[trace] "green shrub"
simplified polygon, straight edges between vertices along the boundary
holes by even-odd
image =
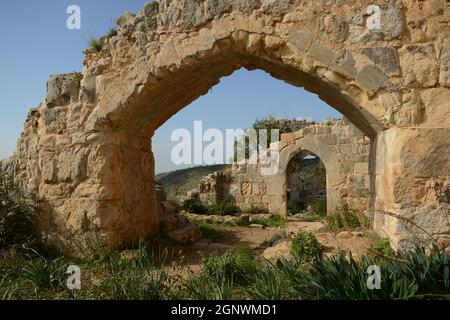
[[[210,204],[207,208],[208,213],[211,215],[218,215],[222,216],[227,215],[231,215],[235,214],[238,210],[234,203],[233,203],[229,201],[222,201],[224,202],[219,202],[212,204]]]
[[[326,200],[315,200],[311,205],[311,207],[312,211],[322,217],[326,216],[327,212],[327,204]]]
[[[369,256],[375,259],[383,258],[383,256],[386,257],[393,257],[395,256],[395,252],[392,248],[390,244],[390,242],[388,238],[384,238],[382,239],[378,239],[369,249]]]
[[[183,286],[180,291],[182,296],[183,294],[185,299],[186,298],[194,300],[229,300],[233,299],[233,278],[222,278],[212,277],[204,274],[200,274],[191,277],[183,282]]]
[[[96,52],[101,52],[104,46],[104,41],[102,39],[98,39],[92,38],[89,42],[90,47],[96,50]]]
[[[303,262],[308,262],[316,260],[321,258],[323,254],[324,250],[323,246],[318,241],[314,234],[307,232],[299,232],[293,239],[291,251],[295,258]]]
[[[300,217],[301,221],[308,222],[313,222],[322,221],[322,217],[314,213],[308,213],[306,214],[305,214]]]
[[[222,256],[212,256],[203,261],[202,270],[203,273],[210,277],[218,279],[224,278],[235,281],[237,283],[245,283],[248,274],[252,274],[257,269],[259,265],[251,249],[242,249],[238,252],[228,251]]]
[[[267,209],[260,206],[257,206],[252,204],[250,208],[246,209],[245,212],[247,214],[251,214],[251,215],[267,213]]]
[[[368,225],[367,219],[360,214],[355,211],[344,210],[340,210],[335,213],[325,217],[325,222],[328,228],[332,231],[338,231],[342,229],[351,230],[361,227],[367,227]]]
[[[34,227],[33,220],[35,216],[35,211],[37,207],[37,201],[31,196],[24,193],[20,187],[8,179],[8,177],[0,174],[0,249],[5,249],[11,246],[21,247],[24,244],[28,244],[35,240],[36,240],[36,231]]]
[[[305,210],[305,205],[302,201],[296,200],[289,200],[288,205],[287,203],[288,212],[292,215],[294,215],[301,212],[301,211]]]
[[[269,218],[258,218],[253,220],[252,223],[261,225],[267,228],[271,228],[271,227],[275,228],[280,227],[285,227],[287,224],[287,220],[281,216],[277,215],[273,215]]]
[[[171,290],[175,280],[172,276],[168,275],[164,270],[158,269],[152,269],[134,268],[130,267],[125,269],[118,273],[113,274],[107,281],[108,281],[112,291],[113,298],[120,300],[165,300],[171,298]]]
[[[109,277],[105,279],[103,286],[108,293],[109,291],[114,299],[125,300],[163,300],[171,298],[171,291],[173,286],[176,282],[176,277],[170,275],[162,269],[169,257],[169,251],[165,249],[140,242],[137,254],[131,258],[125,258],[114,252],[108,259]]]
[[[197,198],[190,198],[192,199],[185,200],[182,207],[186,211],[190,213],[205,215],[209,213],[208,208]]]
[[[284,300],[289,298],[290,294],[291,284],[289,279],[285,273],[281,270],[275,266],[269,264],[268,266],[257,269],[256,273],[250,276],[249,281],[250,285],[247,291],[250,297],[255,300]]]
[[[216,225],[205,222],[199,222],[195,224],[197,224],[201,231],[203,238],[209,239],[213,241],[217,241],[222,239],[225,235],[224,234],[220,229],[219,231]]]
[[[36,258],[31,257],[22,270],[22,278],[26,281],[32,284],[35,288],[35,290],[52,289],[50,288],[56,289],[64,287],[67,276],[66,272],[69,265],[62,256],[54,260],[48,259],[40,256]]]
[[[355,261],[352,257],[348,258],[342,255],[318,260],[313,263],[308,273],[294,279],[294,287],[297,295],[303,299],[343,299],[348,300],[389,299],[450,299],[450,266],[449,259],[444,251],[434,252],[428,256],[423,249],[399,255],[396,259],[383,259],[379,264],[381,275],[381,289],[375,290],[369,290],[367,286],[368,275],[366,270],[376,262],[364,256],[361,261]]]
[[[107,35],[107,39],[108,37],[109,39],[113,37],[117,36],[118,32],[117,33],[117,29],[113,28],[111,28]]]

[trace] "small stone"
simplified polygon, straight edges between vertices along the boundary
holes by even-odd
[[[262,256],[266,259],[270,261],[276,262],[277,260],[282,259],[291,260],[293,257],[291,251],[292,242],[290,241],[283,241],[273,246],[268,248],[263,252]]]
[[[383,71],[378,68],[374,66],[366,65],[359,71],[357,75],[355,80],[361,84],[365,88],[371,91],[375,92],[379,89],[385,85],[388,80],[387,75]]]
[[[353,236],[352,232],[348,231],[343,231],[336,235],[337,239],[350,239],[354,238],[354,234]]]
[[[372,47],[370,48],[364,48],[362,52],[388,75],[393,75],[398,76],[401,72],[399,61],[397,54],[396,49],[387,47]]]
[[[182,244],[192,244],[196,242],[202,238],[202,235],[199,227],[195,225],[188,225],[184,227],[167,233],[168,237],[173,240]]]

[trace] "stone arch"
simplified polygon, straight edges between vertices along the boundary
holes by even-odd
[[[306,149],[302,149],[291,155],[288,163],[288,167],[285,173],[286,177],[286,185],[284,189],[286,190],[287,204],[287,213],[289,216],[289,204],[290,200],[296,200],[301,202],[302,206],[305,205],[304,209],[306,209],[309,201],[308,196],[304,191],[312,191],[305,189],[304,179],[298,179],[299,174],[304,171],[303,163],[299,165],[294,172],[290,172],[289,169],[293,162],[296,161],[303,160],[307,158],[316,158],[319,162],[319,167],[322,166],[325,170],[325,194],[324,194],[327,205],[327,210],[326,214],[331,214],[335,211],[332,210],[333,206],[330,204],[328,204],[328,199],[332,197],[331,190],[327,185],[329,180],[328,175],[327,167],[320,157],[314,153]],[[297,192],[300,187],[302,189],[302,197],[306,197],[304,199],[300,197],[293,196],[292,190],[292,186],[297,186]],[[317,192],[317,189],[312,190]],[[295,212],[290,212],[293,214]]]
[[[199,96],[204,94],[223,77],[240,68],[261,69],[282,80],[315,93],[343,114],[372,140],[371,148],[372,197],[375,213],[375,227],[380,234],[389,236],[395,245],[419,235],[417,231],[406,229],[398,219],[386,217],[382,212],[388,210],[423,223],[428,231],[446,240],[450,229],[441,224],[448,216],[448,198],[450,159],[446,156],[437,158],[435,150],[450,150],[449,118],[441,115],[448,115],[450,48],[448,41],[450,31],[439,27],[442,13],[435,14],[433,7],[422,8],[421,15],[428,15],[429,32],[419,35],[403,22],[415,20],[413,3],[404,5],[393,3],[381,5],[382,16],[386,16],[379,31],[369,30],[366,26],[366,3],[359,1],[241,0],[159,0],[147,4],[137,15],[127,13],[118,19],[118,35],[105,40],[102,51],[87,50],[82,74],[51,77],[49,82],[47,100],[30,113],[14,157],[2,164],[2,168],[13,173],[27,188],[47,198],[51,209],[49,230],[55,230],[55,244],[70,251],[75,241],[86,243],[87,236],[96,235],[112,246],[155,233],[159,230],[154,187],[154,159],[149,147],[153,132],[170,117]],[[425,67],[415,62],[415,55],[424,55]],[[445,0],[435,3],[446,7]],[[418,139],[419,144],[411,143],[411,139]]]
[[[278,187],[285,191],[287,184],[287,169],[292,158],[300,152],[310,153],[318,157],[325,166],[327,181],[327,210],[329,215],[340,209],[349,209],[364,212],[373,207],[369,197],[371,193],[371,181],[376,177],[369,173],[370,139],[346,120],[337,121],[314,125],[303,129],[298,132],[283,135],[280,148],[280,171],[273,179],[274,183],[281,183]]]

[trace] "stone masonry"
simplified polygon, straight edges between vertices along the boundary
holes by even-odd
[[[408,218],[431,234],[442,244],[450,246],[449,204],[450,192],[450,3],[445,0],[310,0],[158,0],[145,5],[144,9],[136,14],[126,13],[117,20],[118,36],[102,39],[105,44],[98,53],[95,48],[86,50],[83,72],[50,77],[47,97],[37,108],[30,111],[14,155],[0,165],[28,190],[44,197],[46,204],[40,215],[40,226],[47,241],[74,255],[95,240],[112,247],[153,234],[159,231],[151,139],[155,131],[172,116],[218,83],[221,77],[229,75],[240,68],[264,70],[276,78],[314,93],[341,113],[370,139],[371,206],[375,219],[374,228],[381,235],[388,236],[396,247],[407,248],[428,238],[422,231],[396,216]],[[381,12],[380,29],[368,29],[367,6],[379,5]],[[282,195],[272,192],[282,207]]]
[[[290,161],[297,153],[317,155],[325,165],[327,180],[327,197],[328,213],[332,214],[341,209],[354,210],[360,212],[365,212],[369,209],[371,189],[369,170],[370,139],[346,120],[338,120],[319,124],[315,124],[295,132],[281,135],[279,169],[275,175],[264,175],[261,170],[266,164],[251,164],[247,162],[233,165],[231,170],[224,172],[217,172],[204,178],[199,187],[190,193],[197,193],[202,201],[210,202],[223,201],[230,201],[234,203],[242,210],[248,209],[253,205],[267,210],[271,213],[287,216],[287,200],[286,196],[287,182],[287,168]]]

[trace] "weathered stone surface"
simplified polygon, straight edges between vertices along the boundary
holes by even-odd
[[[441,84],[446,86],[450,86],[450,43],[446,42],[442,45],[441,54],[440,77],[440,82]]]
[[[70,73],[72,74],[58,75],[51,76],[47,84],[47,93],[46,102],[49,107],[60,106],[64,106],[69,104],[77,100],[78,98],[80,87],[80,82],[82,75],[78,73]]]
[[[171,239],[177,242],[184,244],[192,244],[201,239],[202,237],[201,232],[198,226],[194,225],[188,225],[186,227],[172,231],[167,234]]]
[[[280,259],[290,260],[294,258],[291,252],[292,242],[290,241],[284,241],[280,243],[279,243],[274,246],[268,248],[263,252],[262,256],[266,259],[270,261],[275,262]]]
[[[127,25],[132,24],[135,17],[136,16],[127,11],[126,10],[123,15],[116,20],[116,22],[119,27],[123,27]]]
[[[183,228],[187,225],[187,221],[185,217],[181,215],[177,214],[168,214],[170,215],[166,215],[160,219],[161,229],[162,231],[166,233],[171,232],[175,230]]]
[[[356,62],[351,52],[347,50],[340,50],[336,55],[332,63],[332,68],[339,73],[348,78],[355,78],[357,71],[356,66]]]
[[[383,8],[381,18],[381,30],[386,40],[391,40],[399,37],[403,34],[404,26],[403,22],[404,20],[404,16],[402,8],[398,5],[390,4]]]
[[[367,183],[369,179],[369,147],[370,142],[358,129],[344,121],[327,121],[321,124],[303,122],[303,128],[299,131],[280,135],[283,146],[280,156],[280,167],[278,173],[269,177],[263,177],[260,164],[245,163],[240,165],[238,170],[233,170],[223,173],[219,172],[206,177],[194,194],[200,194],[200,198],[207,202],[214,202],[226,199],[232,201],[242,210],[248,209],[253,205],[269,211],[273,214],[287,215],[286,184],[286,170],[289,160],[297,153],[307,155],[312,153],[320,157],[326,167],[329,185],[336,187],[327,189],[328,210],[331,213],[343,206],[347,208],[359,211],[367,211],[370,194]],[[233,217],[216,218],[210,217],[200,218],[204,221],[215,222],[222,219],[227,223],[236,224],[237,219]],[[270,218],[270,213],[260,216],[250,216],[249,223],[255,222],[254,218]],[[351,194],[341,191],[351,186],[355,192]],[[344,157],[349,154],[359,155],[353,158]],[[295,128],[295,124],[290,124]],[[221,177],[219,181],[216,177]]]
[[[434,87],[438,81],[439,71],[433,46],[429,45],[424,46],[422,45],[410,45],[400,51],[400,59],[406,86],[417,88],[422,87]]]
[[[360,83],[363,87],[371,91],[376,91],[385,85],[388,80],[388,76],[382,71],[378,68],[370,65],[366,65],[363,69],[359,71],[356,77],[356,81]]]
[[[401,71],[396,51],[394,48],[382,47],[374,47],[370,48],[364,48],[362,52],[388,75],[400,75],[400,71]]]

